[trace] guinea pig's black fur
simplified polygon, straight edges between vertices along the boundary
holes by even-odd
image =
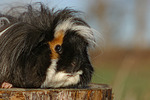
[[[95,41],[92,31],[90,27],[83,19],[76,16],[78,12],[74,10],[66,8],[58,11],[52,10],[40,3],[38,8],[36,8],[32,5],[25,6],[25,10],[17,15],[7,14],[1,14],[0,18],[3,17],[7,18],[10,21],[0,26],[0,84],[7,82],[11,84],[15,87],[30,88],[48,88],[69,87],[82,88],[87,87],[91,79],[93,71],[93,68],[90,62],[88,54],[88,48],[94,45]]]

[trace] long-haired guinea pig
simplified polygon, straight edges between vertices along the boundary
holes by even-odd
[[[66,8],[61,10],[58,10],[50,9],[46,6],[42,4],[35,4],[39,7],[33,7],[36,5],[28,5],[24,7],[24,10],[17,10],[13,10],[11,14],[0,14],[1,25],[0,26],[0,83],[3,88],[17,87],[26,88],[57,88],[61,87],[74,88],[83,88],[87,87],[91,79],[93,71],[93,68],[90,62],[88,54],[88,48],[92,47],[95,43],[95,39],[92,30],[88,24],[84,20],[78,16],[78,12],[74,10]]]

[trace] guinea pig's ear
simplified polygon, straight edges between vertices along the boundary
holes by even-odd
[[[42,41],[46,41],[45,40],[46,35],[44,34],[42,34],[39,39],[39,43],[44,42]]]

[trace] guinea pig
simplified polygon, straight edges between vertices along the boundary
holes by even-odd
[[[40,4],[30,5],[24,6],[22,12],[16,10],[12,10],[13,14],[0,14],[0,19],[1,23],[0,28],[0,83],[2,86],[2,88],[10,88],[12,87],[27,88],[83,88],[87,87],[91,79],[93,72],[93,68],[89,59],[88,49],[95,45],[95,38],[91,27],[81,18],[78,15],[79,12],[72,9],[65,8],[60,10],[50,9],[43,4],[39,3]]]

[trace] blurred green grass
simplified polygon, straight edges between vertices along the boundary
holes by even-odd
[[[121,85],[123,89],[123,91],[120,96],[121,96],[120,100],[150,100],[150,69],[150,65],[146,64],[145,65],[141,64],[142,65],[134,65],[134,68],[131,69],[128,76],[125,80]],[[107,84],[111,86],[113,90],[115,100],[119,100],[116,98],[119,97],[116,91],[121,91],[113,84],[115,83],[118,71],[121,70],[118,66],[117,68],[114,64],[102,64],[104,65],[95,66],[95,72],[93,76],[92,81],[94,83]],[[119,86],[119,82],[118,80],[118,84]]]
[[[100,83],[104,84],[102,83],[107,84],[112,84],[113,80],[115,77],[116,71],[118,71],[114,69],[116,68],[110,67],[111,68],[105,67],[101,67],[99,68],[98,67],[94,68],[95,71],[93,75],[92,82],[95,83]]]

